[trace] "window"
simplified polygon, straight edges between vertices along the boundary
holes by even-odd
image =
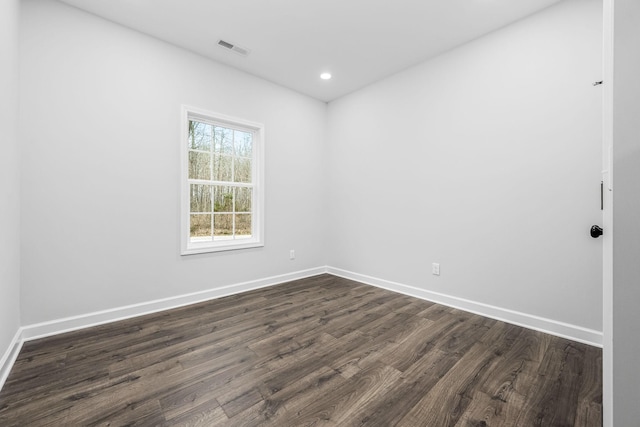
[[[182,117],[183,124],[182,139],[182,255],[263,246],[263,214],[262,161],[263,125],[183,106]]]

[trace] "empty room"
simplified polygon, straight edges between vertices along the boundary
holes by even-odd
[[[4,0],[0,12],[0,426],[172,425],[233,426],[640,426],[640,374],[635,359],[640,350],[640,220],[640,4],[635,0],[308,1],[204,0]]]

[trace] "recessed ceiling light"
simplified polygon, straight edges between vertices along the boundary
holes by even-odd
[[[320,75],[320,78],[324,80],[328,80],[332,78],[332,75],[330,73],[326,72],[325,72]]]

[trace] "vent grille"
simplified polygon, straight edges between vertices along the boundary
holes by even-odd
[[[234,46],[234,45],[223,40],[219,40],[217,44],[228,49],[232,49]]]
[[[238,46],[224,40],[218,40],[217,44],[221,47],[236,53],[242,56],[246,56],[249,54],[249,50],[245,48]]]

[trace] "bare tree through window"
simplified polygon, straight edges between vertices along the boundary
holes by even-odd
[[[253,161],[253,133],[194,120],[189,120],[188,133],[189,155],[188,159],[189,167],[188,175],[190,190],[190,241],[251,238],[252,234],[252,213],[253,183],[252,179]]]

